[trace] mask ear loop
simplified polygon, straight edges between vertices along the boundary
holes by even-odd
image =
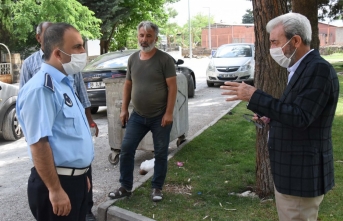
[[[280,48],[283,48],[291,41],[294,36],[290,39],[289,40],[289,41],[284,44],[285,45]]]
[[[285,42],[285,45],[280,48],[283,48],[291,41],[294,36],[290,39],[289,40],[286,44]],[[297,50],[297,48],[296,48],[292,55],[288,58],[291,59]]]
[[[60,49],[57,49],[66,55],[70,56],[70,57],[72,56],[66,53]]]

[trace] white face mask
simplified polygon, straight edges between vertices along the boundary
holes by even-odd
[[[290,57],[291,58],[287,58],[284,54],[282,50],[282,48],[286,46],[290,41],[291,41],[292,37],[284,46],[275,48],[271,48],[270,50],[270,54],[273,59],[281,66],[285,68],[288,68],[291,61],[291,59],[295,53],[297,49],[297,47],[294,52]]]
[[[61,52],[69,56],[71,56],[71,61],[67,63],[62,64],[63,67],[67,75],[70,75],[75,74],[81,72],[86,65],[87,61],[87,55],[86,53],[76,54],[72,54],[70,55],[59,49]]]

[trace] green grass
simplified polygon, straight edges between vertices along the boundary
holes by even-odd
[[[233,115],[226,115],[215,124],[182,148],[169,162],[168,172],[164,189],[164,200],[156,204],[150,201],[151,184],[150,180],[136,190],[131,198],[116,202],[115,205],[120,207],[159,221],[219,220],[242,221],[252,220],[256,221],[277,220],[277,214],[274,201],[260,202],[259,198],[246,198],[230,195],[231,192],[240,193],[255,185],[255,126],[242,118],[242,113],[250,113],[246,108],[246,103],[242,102],[232,110]],[[333,190],[326,195],[320,208],[319,221],[330,221],[343,220],[343,138],[342,134],[343,116],[343,94],[341,90],[333,128],[333,137],[335,168],[335,176],[336,184]],[[175,164],[179,161],[184,162],[184,166],[180,168]],[[341,89],[343,87],[343,76],[339,76]]]
[[[323,56],[322,57],[331,63],[337,72],[343,72],[343,54],[341,53],[334,53],[334,54]]]
[[[327,55],[322,55],[323,58],[330,62],[341,61],[343,61],[343,53],[333,53],[335,54]]]

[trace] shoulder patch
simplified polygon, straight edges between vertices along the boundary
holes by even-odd
[[[54,92],[54,87],[51,76],[47,73],[45,75],[45,79],[44,86],[48,88],[52,91]]]

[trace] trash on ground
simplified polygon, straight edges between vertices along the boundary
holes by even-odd
[[[228,209],[224,208],[225,210],[230,211],[236,211],[238,209]]]
[[[141,163],[140,168],[140,172],[139,170],[140,175],[144,175],[148,173],[150,170],[154,168],[154,164],[155,158],[154,158],[150,160],[145,160],[145,161]]]

